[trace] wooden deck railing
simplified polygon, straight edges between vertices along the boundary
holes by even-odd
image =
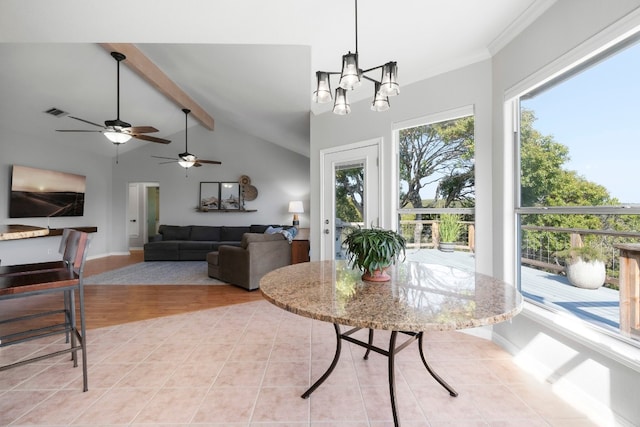
[[[439,222],[436,220],[400,220],[401,233],[407,240],[407,248],[412,248],[416,249],[423,248],[437,248],[439,243]],[[475,251],[475,223],[467,221],[460,221],[465,225],[466,229],[462,234],[462,239],[456,243],[455,250],[471,251]]]

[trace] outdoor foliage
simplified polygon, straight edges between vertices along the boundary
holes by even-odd
[[[456,214],[441,214],[439,223],[440,241],[449,243],[456,242],[462,231],[461,216]]]
[[[474,195],[474,116],[405,129],[399,131],[400,145],[399,165],[401,186],[399,206],[403,208],[440,207],[448,207],[456,203],[460,206],[473,206],[475,202]],[[423,200],[420,193],[423,188],[440,181],[431,201]]]
[[[616,199],[611,197],[606,188],[579,175],[574,171],[565,169],[564,164],[570,160],[568,148],[555,140],[550,136],[543,135],[534,128],[535,114],[532,110],[522,109],[521,114],[521,187],[522,206],[540,207],[545,206],[594,206],[615,205],[619,203]],[[580,214],[563,215],[559,214],[546,214],[544,215],[523,215],[521,224],[561,228],[591,229],[598,230],[608,228],[606,215]],[[546,247],[547,252],[556,252],[570,248],[569,234],[524,230],[523,239],[529,249],[538,250]],[[588,236],[589,243],[599,246],[603,246],[602,237]]]
[[[364,170],[362,167],[352,167],[354,168],[343,169],[336,171],[336,192],[335,196],[336,208],[336,217],[346,222],[363,222]]]

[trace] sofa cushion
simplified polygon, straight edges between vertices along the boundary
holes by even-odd
[[[144,260],[147,261],[172,260],[179,260],[179,243],[176,241],[172,241],[170,242],[152,242],[144,244]]]
[[[244,233],[250,232],[250,227],[246,226],[221,226],[221,232],[220,241],[231,241],[240,242]]]
[[[198,251],[207,250],[213,250],[213,242],[203,241],[179,241],[179,251],[190,251],[194,250]]]
[[[251,225],[250,228],[249,232],[252,233],[264,233],[265,231],[269,226],[267,225]]]
[[[219,241],[221,236],[220,227],[218,226],[200,226],[193,225],[191,228],[190,239],[194,241]]]
[[[163,235],[163,240],[190,240],[190,226],[176,226],[162,225],[159,229],[159,233]]]

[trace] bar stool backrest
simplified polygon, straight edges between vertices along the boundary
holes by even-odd
[[[80,275],[82,273],[87,253],[87,249],[90,238],[88,233],[83,232],[71,229],[64,229],[63,234],[64,247],[63,254],[63,260],[67,265],[69,269]],[[62,249],[63,242],[61,242],[61,247]]]

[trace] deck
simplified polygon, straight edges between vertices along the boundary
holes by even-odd
[[[596,290],[583,289],[571,286],[565,276],[546,272],[523,266],[522,271],[522,295],[532,301],[552,305],[555,309],[573,314],[577,317],[611,331],[619,332],[620,311],[619,306],[619,291],[602,287]],[[475,257],[473,253],[456,251],[452,253],[447,253],[434,249],[409,249],[407,253],[407,260],[439,264],[451,266],[466,270],[475,270]]]

